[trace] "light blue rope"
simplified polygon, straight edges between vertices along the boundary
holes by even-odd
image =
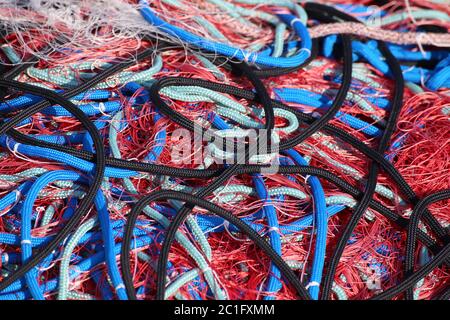
[[[207,40],[168,23],[157,17],[146,0],[139,0],[140,7],[140,11],[145,20],[157,27],[162,31],[182,41],[201,48],[208,51],[224,55],[228,57],[232,57],[252,63],[274,67],[294,67],[300,65],[310,56],[312,43],[306,28],[294,15],[279,15],[279,18],[284,21],[287,25],[291,25],[302,40],[303,45],[298,54],[292,57],[284,57],[276,58],[258,55],[258,53],[250,52],[224,44]]]

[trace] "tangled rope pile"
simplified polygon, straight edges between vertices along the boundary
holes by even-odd
[[[147,0],[0,1],[0,17],[2,30],[0,96],[0,249],[1,257],[0,300],[46,299],[77,300],[117,299],[314,299],[449,299],[450,295],[450,157],[450,7],[439,0],[327,2],[323,4],[285,0]]]

